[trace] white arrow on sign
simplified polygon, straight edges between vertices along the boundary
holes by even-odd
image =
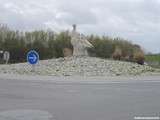
[[[36,55],[32,54],[34,55],[31,57],[28,58],[31,59],[35,62],[37,58]]]

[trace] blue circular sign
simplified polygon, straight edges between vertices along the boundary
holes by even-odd
[[[32,65],[36,64],[39,60],[39,54],[34,50],[32,50],[28,52],[27,55],[27,59],[28,63],[32,64]]]

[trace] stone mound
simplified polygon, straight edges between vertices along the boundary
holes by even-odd
[[[155,72],[160,72],[159,70],[153,68],[146,65],[139,65],[135,63],[119,61],[116,61],[98,58],[92,57],[71,57],[69,58],[62,58],[46,60],[41,60],[35,67],[35,71],[33,71],[32,67],[28,63],[24,63],[7,65],[0,65],[0,73],[22,74],[37,75],[65,76],[130,76],[141,75],[147,73],[147,74],[151,74]]]

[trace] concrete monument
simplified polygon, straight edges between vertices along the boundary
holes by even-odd
[[[73,28],[71,35],[71,43],[73,47],[73,56],[88,56],[87,48],[90,48],[94,46],[86,39],[84,35],[81,34],[76,31],[76,26],[74,23]]]

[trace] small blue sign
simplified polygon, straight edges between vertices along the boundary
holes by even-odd
[[[32,65],[36,64],[39,60],[39,54],[34,50],[32,50],[28,52],[27,55],[27,59],[28,63],[32,64]]]

